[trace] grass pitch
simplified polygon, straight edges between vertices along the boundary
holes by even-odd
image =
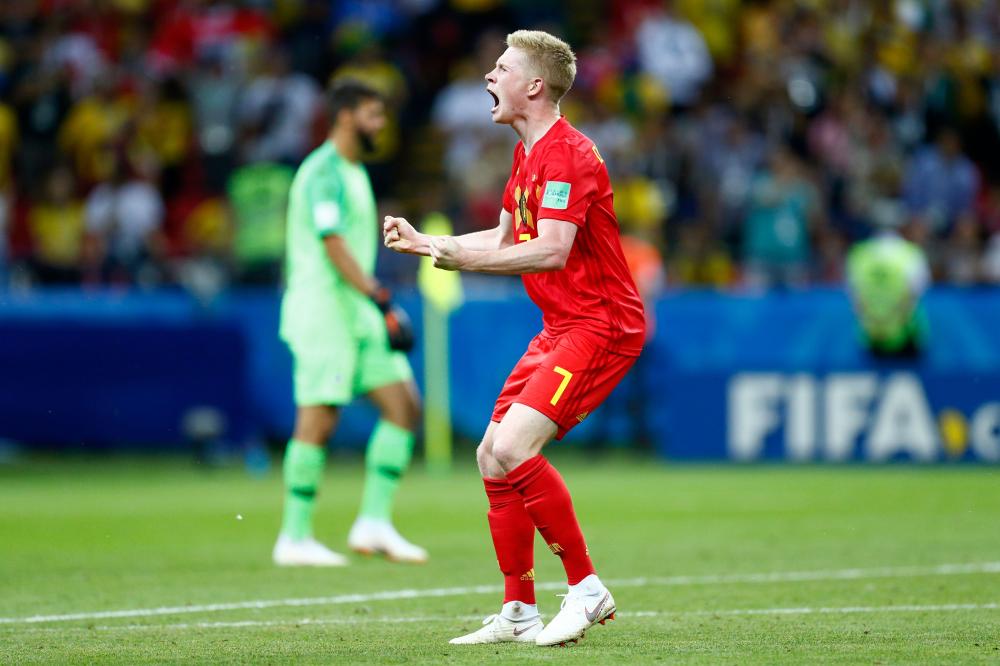
[[[350,568],[328,570],[278,569],[268,559],[279,522],[281,491],[278,470],[255,480],[239,469],[204,471],[179,460],[21,461],[0,468],[0,663],[531,663],[535,662],[622,663],[1000,663],[1000,471],[981,467],[670,467],[651,461],[612,459],[589,461],[556,450],[552,456],[570,485],[596,565],[618,601],[619,620],[591,630],[575,649],[545,649],[524,645],[450,647],[448,638],[478,627],[481,617],[499,610],[501,582],[485,523],[486,502],[470,456],[450,478],[434,478],[416,470],[404,481],[396,520],[403,533],[431,550],[432,562],[420,568],[355,557]],[[319,538],[341,550],[361,493],[361,461],[333,456],[321,494],[317,517]],[[538,538],[536,552],[540,610],[549,617],[558,609],[561,566]]]

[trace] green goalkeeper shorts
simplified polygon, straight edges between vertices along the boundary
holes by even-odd
[[[300,406],[325,405],[347,405],[355,397],[387,385],[413,379],[411,367],[405,354],[389,349],[384,332],[380,335],[376,333],[360,339],[352,337],[346,344],[335,344],[331,341],[321,344],[301,344],[289,343],[294,362],[294,381],[295,405]]]

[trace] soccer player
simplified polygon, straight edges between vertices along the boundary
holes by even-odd
[[[410,462],[419,412],[419,400],[404,350],[412,346],[412,334],[404,314],[391,304],[388,292],[373,277],[379,241],[379,225],[373,193],[366,169],[359,161],[386,120],[384,103],[377,91],[358,81],[346,80],[335,84],[329,96],[333,124],[326,141],[306,158],[298,170],[291,187],[287,220],[286,288],[282,302],[280,334],[294,356],[294,387],[297,410],[294,434],[286,447],[283,470],[285,489],[283,521],[272,559],[279,565],[339,566],[347,563],[346,557],[327,548],[313,537],[314,502],[324,470],[326,444],[337,423],[342,405],[363,394],[378,408],[381,415],[367,446],[365,483],[359,515],[348,536],[349,548],[367,554],[378,552],[395,561],[425,562],[427,552],[403,538],[391,524],[391,508],[400,478]]]
[[[456,644],[532,641],[539,645],[574,644],[590,626],[614,618],[614,599],[596,574],[563,478],[540,453],[547,441],[561,438],[606,398],[637,358],[644,341],[644,309],[623,255],[607,169],[596,146],[562,117],[558,105],[575,78],[575,56],[567,44],[548,33],[521,30],[507,36],[507,48],[485,78],[494,103],[491,112],[494,122],[511,125],[521,140],[516,147],[497,228],[459,236],[429,236],[418,232],[402,217],[385,217],[383,228],[385,245],[397,251],[430,256],[438,268],[497,274],[521,274],[527,293],[543,312],[543,330],[531,342],[502,389],[476,456],[489,502],[488,521],[499,564],[505,580],[504,604],[499,614],[488,617],[481,629],[450,641]],[[544,628],[537,609],[534,587],[533,544],[535,528],[565,567],[569,588],[559,612]]]
[[[920,301],[930,282],[930,271],[925,254],[920,246],[902,237],[897,230],[903,224],[903,213],[899,203],[888,199],[878,199],[872,206],[870,217],[879,232],[873,237],[860,242],[851,248],[846,261],[847,284],[861,330],[865,346],[873,356],[891,358],[917,358],[923,353],[928,337],[927,316]]]

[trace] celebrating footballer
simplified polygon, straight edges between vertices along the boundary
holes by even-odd
[[[481,629],[451,641],[454,645],[515,641],[547,646],[576,643],[591,626],[615,618],[615,600],[597,575],[564,479],[540,452],[551,439],[560,439],[597,407],[623,378],[641,351],[644,338],[644,308],[623,256],[609,175],[597,146],[560,115],[560,101],[570,88],[576,73],[575,54],[565,42],[545,32],[521,30],[507,36],[507,48],[485,78],[493,122],[510,125],[519,137],[496,228],[459,236],[431,236],[418,232],[402,217],[385,217],[384,244],[395,251],[430,256],[439,269],[522,276],[526,291],[543,313],[543,330],[532,340],[503,387],[476,455],[489,502],[488,523],[506,587],[501,612],[486,619]],[[535,528],[564,566],[569,588],[559,612],[544,626],[537,608],[534,586],[533,545]]]

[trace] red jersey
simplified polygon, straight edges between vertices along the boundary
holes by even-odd
[[[594,143],[563,118],[559,119],[526,155],[523,143],[519,142],[515,148],[511,175],[504,192],[503,207],[514,216],[514,243],[525,242],[538,237],[537,221],[543,219],[567,221],[579,227],[565,266],[562,270],[523,275],[522,279],[529,296],[542,311],[545,333],[560,335],[572,329],[582,329],[596,334],[607,341],[607,349],[621,354],[638,355],[643,345],[645,330],[643,305],[625,260],[619,235],[619,227],[613,207],[613,195],[607,168]]]

